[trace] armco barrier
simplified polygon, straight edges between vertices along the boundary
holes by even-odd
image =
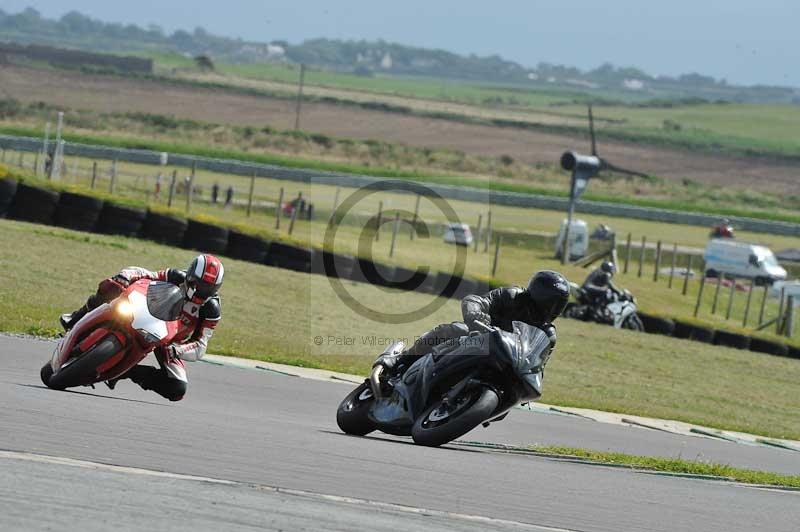
[[[225,159],[220,159],[178,154],[169,154],[169,165],[190,167],[196,165],[197,169],[244,176],[260,175],[275,179],[358,188],[383,178],[318,170],[295,168]],[[568,198],[541,195],[496,191],[476,188],[424,183],[427,188],[446,199],[551,210],[567,210]],[[577,200],[576,211],[586,213],[707,227],[718,223],[720,217],[716,215],[584,200]],[[159,166],[162,152],[147,150],[135,150],[74,143],[66,143],[64,154],[90,158],[125,161]],[[743,217],[726,216],[733,224],[742,230],[790,236],[800,236],[800,224]],[[0,135],[0,148],[33,152],[41,151],[42,142],[39,138]]]

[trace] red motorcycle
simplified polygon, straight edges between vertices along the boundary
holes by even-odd
[[[58,390],[80,386],[85,386],[119,377],[143,360],[154,348],[171,344],[178,332],[185,297],[181,288],[172,284],[144,279],[130,285],[114,300],[95,309],[82,318],[58,343],[51,360],[42,367],[40,374],[43,383],[50,388]]]

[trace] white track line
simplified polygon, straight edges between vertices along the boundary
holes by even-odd
[[[272,486],[245,483],[208,477],[179,474],[139,468],[114,465],[75,459],[22,452],[0,450],[0,459],[16,460],[89,469],[122,474],[137,475],[216,484],[220,485],[253,488],[268,492],[358,506],[366,506],[370,508],[416,515],[434,516],[444,518],[485,524],[487,528],[500,526],[515,527],[521,529],[543,532],[579,532],[579,530],[545,526],[475,515],[435,510],[351,497],[324,494],[302,490],[283,488]]]

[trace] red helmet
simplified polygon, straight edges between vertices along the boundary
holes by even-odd
[[[219,259],[212,255],[208,254],[204,254],[194,258],[187,270],[186,277],[186,297],[196,304],[202,304],[210,298],[216,295],[223,282],[224,268]]]

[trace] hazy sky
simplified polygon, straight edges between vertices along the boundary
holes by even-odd
[[[0,0],[0,8],[13,13],[31,5],[47,16],[58,16],[73,9],[107,21],[157,24],[168,30],[201,26],[214,33],[259,41],[283,39],[296,43],[308,38],[379,39],[412,45],[445,49],[464,54],[497,54],[530,67],[543,60],[588,69],[607,61],[624,66],[637,66],[650,73],[673,75],[695,71],[740,84],[771,84],[800,86],[800,37],[797,28],[800,17],[800,4],[795,0],[677,0],[654,2],[643,0],[609,0],[602,2],[587,0],[405,0],[397,3],[372,0],[157,0]]]

